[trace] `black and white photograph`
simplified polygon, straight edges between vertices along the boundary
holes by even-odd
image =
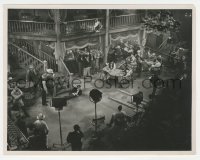
[[[6,121],[6,143],[4,147],[7,152],[24,151],[34,151],[61,151],[109,151],[182,151],[189,152],[194,150],[192,117],[194,108],[192,100],[193,93],[192,84],[194,75],[192,64],[195,53],[193,48],[194,42],[194,9],[190,6],[183,8],[158,7],[154,9],[137,7],[120,8],[78,7],[77,8],[68,6],[61,8],[30,6],[32,7],[6,7],[6,22],[6,64],[6,96],[7,102],[5,107]]]

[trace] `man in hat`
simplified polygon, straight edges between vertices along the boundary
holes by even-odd
[[[38,137],[39,135],[40,142],[37,142],[40,144],[40,148],[43,150],[46,150],[48,147],[47,141],[47,137],[49,132],[49,129],[46,122],[44,121],[45,117],[46,116],[41,113],[39,113],[38,117],[37,115],[37,119],[34,123],[35,131],[35,135],[36,133]]]
[[[45,73],[43,75],[42,73],[41,80],[42,96],[42,105],[47,105],[46,97],[48,93],[52,96],[53,96],[54,92],[54,73],[52,69],[47,69]]]
[[[67,142],[71,144],[72,150],[73,151],[81,151],[82,145],[82,144],[81,140],[84,135],[80,128],[80,126],[76,124],[73,128],[74,128],[74,131],[69,133],[67,137]]]
[[[28,82],[30,88],[31,84],[32,83],[33,83],[35,88],[36,86],[37,88],[38,82],[38,74],[34,68],[34,66],[33,65],[29,65],[29,69],[27,70],[26,77],[26,82]]]

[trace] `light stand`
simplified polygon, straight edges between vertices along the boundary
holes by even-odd
[[[98,91],[100,90],[94,89],[90,91],[89,96],[90,101],[94,103],[95,105],[95,121],[94,119],[95,125],[95,133],[97,136],[97,110],[96,106],[97,108],[96,104],[100,101],[101,101],[102,97],[102,92]]]
[[[58,112],[59,124],[60,138],[60,142],[62,143],[58,144],[53,144],[54,147],[57,145],[61,146],[62,151],[64,148],[63,149],[64,145],[63,144],[62,133],[61,118],[60,111],[63,110],[63,106],[66,106],[67,102],[66,104],[66,98],[54,98],[56,97],[52,98],[51,105],[52,107],[56,107],[55,108]]]
[[[97,115],[96,106],[96,102],[95,104],[95,133],[97,133]]]
[[[60,114],[60,110],[58,110],[59,123],[60,131],[60,135],[61,147],[63,146],[62,135],[62,130],[61,123]]]

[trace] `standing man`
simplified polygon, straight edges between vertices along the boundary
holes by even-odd
[[[38,83],[38,74],[34,68],[34,66],[33,65],[29,65],[29,68],[26,74],[26,82],[28,82],[30,88],[31,85],[31,81],[33,83],[34,87],[37,87]]]
[[[74,125],[74,131],[69,133],[67,137],[67,142],[70,143],[71,143],[72,151],[81,151],[82,147],[82,143],[81,140],[84,135],[79,126],[80,125],[75,124],[77,125]]]
[[[38,137],[38,145],[40,150],[47,150],[48,147],[47,138],[49,131],[49,129],[45,121],[44,122],[45,116],[45,114],[44,116],[41,112],[37,117],[37,119],[34,123],[35,131],[35,133]]]
[[[41,80],[42,96],[42,105],[47,105],[46,97],[48,93],[49,94],[53,97],[54,91],[54,74],[52,69],[47,69],[47,73],[46,71],[43,75],[42,73]]]
[[[84,65],[83,75],[84,77],[89,76],[91,76],[91,71],[90,73],[91,67],[91,56],[88,50],[87,49],[86,47],[85,49],[85,55],[83,57],[83,67]]]
[[[78,65],[79,76],[80,78],[83,74],[83,57],[82,52],[79,51],[81,50],[77,50],[78,55],[77,59]]]
[[[142,62],[141,57],[137,55],[136,58],[137,67],[136,68],[137,76],[140,77],[141,76],[142,68]]]
[[[116,126],[117,126],[121,128],[125,128],[126,127],[127,119],[127,115],[125,111],[122,111],[122,107],[120,104],[118,107],[118,112],[117,113],[113,113],[109,124],[107,125],[112,126],[113,122],[115,127]]]

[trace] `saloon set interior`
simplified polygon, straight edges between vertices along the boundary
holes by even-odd
[[[77,150],[90,151],[135,150],[191,150],[191,83],[192,41],[192,10],[104,10],[98,11],[92,10],[56,10],[10,9],[9,13],[8,26],[8,73],[7,84],[8,102],[7,140],[8,150]],[[63,38],[59,40],[53,38],[51,31]],[[61,16],[59,23],[56,19],[56,14]],[[54,25],[60,26],[60,30],[55,30]]]

